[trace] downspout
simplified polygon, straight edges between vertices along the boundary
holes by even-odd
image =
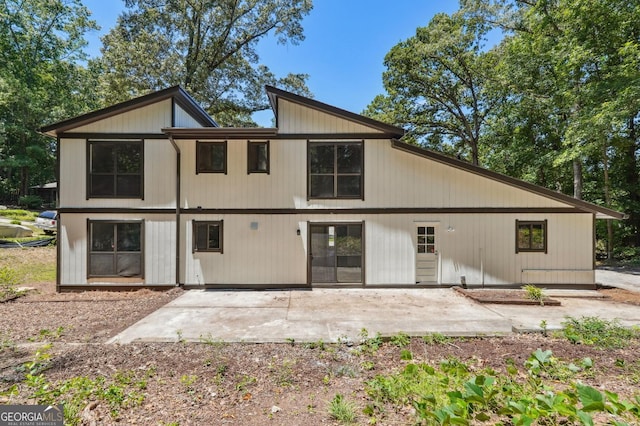
[[[181,235],[180,230],[181,226],[180,219],[181,219],[180,212],[181,188],[181,152],[172,135],[169,135],[169,140],[171,144],[176,152],[176,213],[175,211],[176,219],[176,265],[175,278],[176,286],[184,286],[180,281],[180,239]]]

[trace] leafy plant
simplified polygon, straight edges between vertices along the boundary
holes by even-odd
[[[24,207],[28,209],[33,210],[37,209],[41,207],[43,203],[42,197],[35,195],[27,195],[19,198],[18,201],[18,206]]]
[[[563,326],[562,335],[573,343],[580,344],[593,345],[604,349],[623,348],[629,345],[631,340],[638,337],[638,330],[625,328],[621,326],[618,320],[609,321],[598,317],[583,317],[579,319],[568,317],[562,324]]]
[[[336,394],[329,404],[328,411],[331,417],[332,418],[342,423],[353,423],[357,418],[356,406],[351,402],[346,400],[342,394]]]
[[[440,333],[432,333],[422,337],[423,341],[427,344],[443,344],[450,343],[451,339],[451,337],[445,335]]]
[[[400,348],[408,346],[410,343],[410,337],[407,333],[400,332],[399,333],[391,337],[390,342],[391,340],[391,343]]]
[[[525,297],[531,300],[538,301],[540,305],[544,305],[544,301],[545,295],[542,289],[536,286],[532,285],[526,285],[521,288],[525,291]]]
[[[18,290],[16,286],[18,285],[19,281],[18,275],[13,269],[6,266],[2,266],[4,267],[0,267],[0,302],[10,300],[19,297],[25,293],[24,291]]]
[[[374,337],[370,337],[366,328],[362,328],[360,332],[360,337],[361,347],[363,351],[368,353],[373,354],[382,346],[383,342],[382,336],[378,332]]]

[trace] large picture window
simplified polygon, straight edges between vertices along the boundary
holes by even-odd
[[[88,228],[90,247],[88,272],[89,277],[142,277],[143,229],[143,223],[139,221],[88,221]]]
[[[223,221],[193,221],[193,252],[218,252],[222,253],[223,249]]]
[[[87,198],[143,198],[143,141],[88,141],[88,183]]]
[[[308,198],[331,198],[364,199],[363,180],[364,159],[363,150],[363,142],[338,142],[334,143],[322,142],[308,142]]]
[[[523,252],[547,252],[547,221],[522,221],[516,220],[516,253]]]
[[[196,147],[196,173],[227,173],[227,146],[226,142],[197,142]]]

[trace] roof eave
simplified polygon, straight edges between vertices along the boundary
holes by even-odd
[[[595,214],[597,219],[614,219],[618,220],[627,218],[626,214],[591,203],[581,200],[576,199],[567,195],[515,178],[495,172],[443,154],[403,142],[396,139],[392,139],[392,146],[397,149],[417,155],[469,172],[515,187],[573,206],[582,211]]]
[[[267,139],[276,137],[278,134],[278,128],[223,128],[219,127],[213,128],[177,128],[163,128],[161,131],[174,139],[219,139],[232,138],[241,139],[258,138]]]

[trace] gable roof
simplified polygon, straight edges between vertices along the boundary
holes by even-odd
[[[577,199],[559,192],[553,191],[544,187],[527,182],[505,175],[501,174],[437,152],[393,139],[391,147],[419,156],[468,172],[517,188],[548,198],[567,204],[583,211],[595,214],[597,218],[604,219],[625,219],[628,215],[589,202]]]
[[[278,123],[278,98],[284,99],[291,102],[307,107],[359,124],[363,125],[388,134],[389,136],[398,138],[404,135],[405,131],[404,129],[394,126],[342,109],[311,99],[267,85],[265,87],[273,111],[276,119],[276,123]]]
[[[173,86],[168,88],[139,97],[98,110],[42,127],[39,131],[43,133],[54,137],[69,130],[136,109],[168,99],[173,98],[177,104],[187,112],[204,127],[218,127],[218,125],[194,99],[183,89],[179,86]]]

